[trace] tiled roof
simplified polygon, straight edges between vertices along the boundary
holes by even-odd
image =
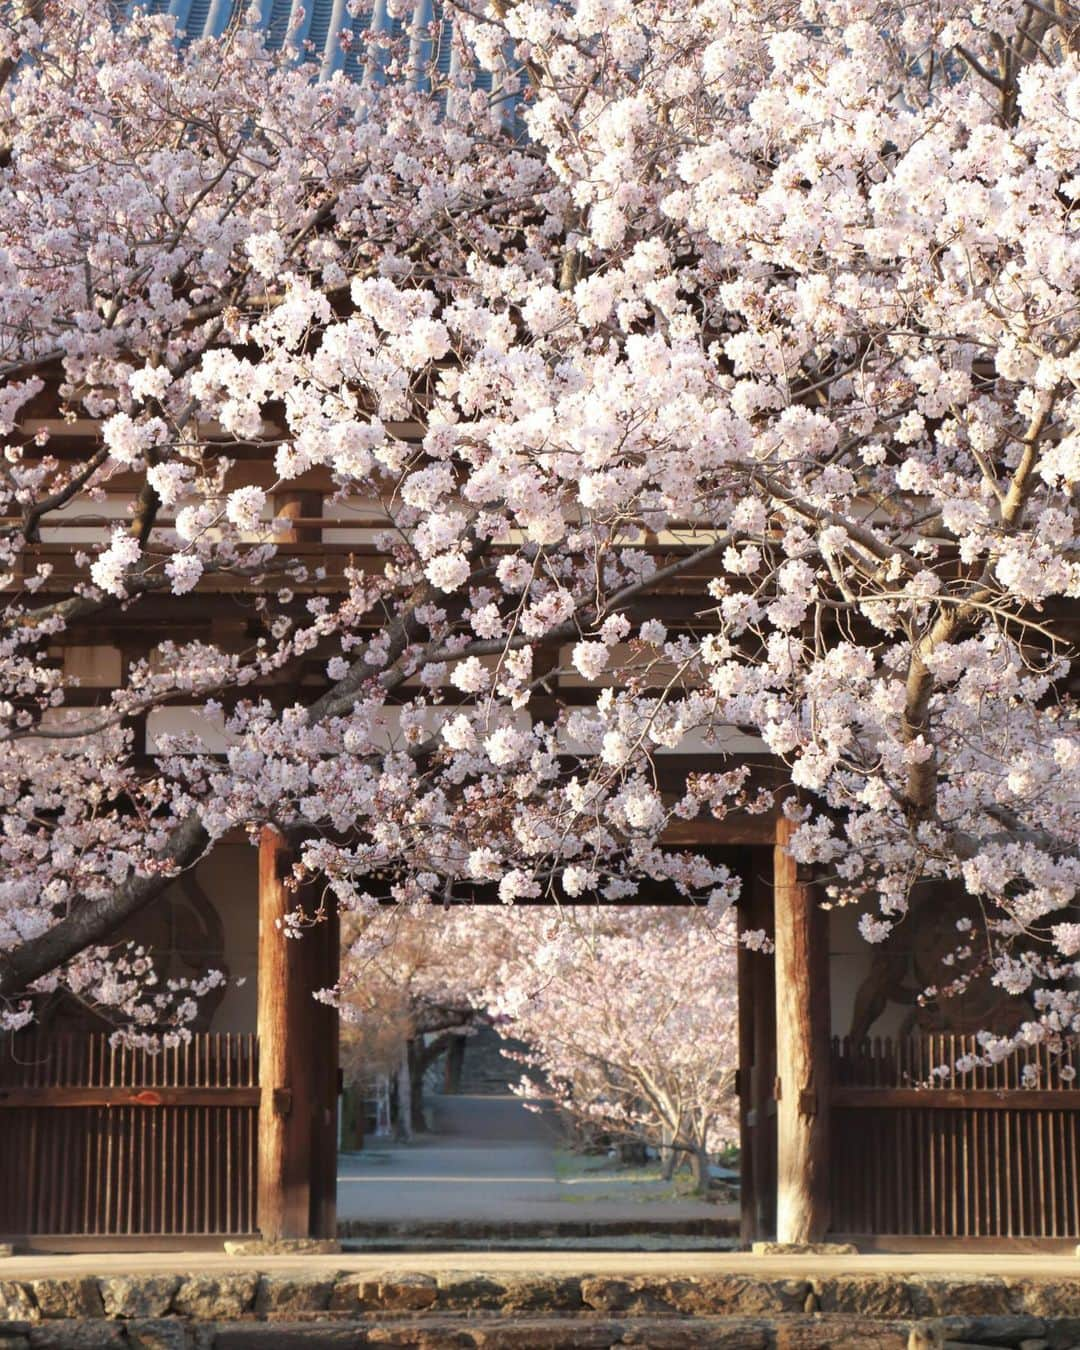
[[[404,79],[416,90],[427,89],[433,60],[443,77],[453,77],[459,70],[459,45],[452,41],[450,21],[444,17],[442,0],[418,0],[407,19],[389,17],[386,0],[369,0],[356,18],[349,11],[346,0],[255,0],[260,25],[266,30],[268,47],[280,50],[298,13],[304,11],[294,36],[299,61],[310,65],[318,78],[327,79],[339,71],[359,82],[382,83],[387,77],[388,49],[371,43],[348,42],[348,35],[386,33],[391,40],[410,30]],[[167,13],[174,16],[182,44],[200,37],[222,35],[231,21],[241,13],[247,0],[136,0],[138,7],[152,14]],[[498,104],[500,120],[509,128],[518,116],[517,100],[508,77]],[[487,91],[493,87],[491,71],[477,70],[473,86]]]

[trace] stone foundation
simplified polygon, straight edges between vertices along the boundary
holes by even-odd
[[[971,1350],[981,1347],[1018,1350],[1080,1350],[1080,1279],[1056,1280],[844,1274],[800,1279],[774,1279],[734,1273],[695,1277],[462,1273],[350,1274],[329,1268],[296,1274],[137,1275],[0,1281],[0,1350],[300,1350],[304,1347],[400,1346],[436,1350],[613,1350],[624,1345],[670,1350]]]

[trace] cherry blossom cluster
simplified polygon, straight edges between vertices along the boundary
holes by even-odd
[[[1070,681],[1079,569],[1075,501],[1080,465],[1077,323],[1080,63],[1067,6],[849,0],[523,0],[510,7],[454,4],[456,73],[414,81],[318,82],[246,24],[185,46],[165,15],[117,22],[100,0],[56,0],[0,19],[0,438],[0,566],[6,582],[0,657],[6,880],[0,912],[0,996],[12,998],[101,940],[230,831],[272,823],[303,832],[303,865],[351,909],[452,900],[489,886],[501,901],[627,899],[657,884],[724,910],[736,889],[724,868],[664,844],[668,825],[764,807],[744,763],[724,758],[734,731],[788,770],[795,853],[838,903],[860,904],[869,941],[898,941],[916,882],[962,886],[982,912],[986,939],[957,960],[1028,1003],[1022,1036],[1060,1040],[1077,1032],[1080,731]],[[101,623],[152,604],[173,606],[177,632],[165,654],[129,661],[120,683],[85,717],[54,655]],[[342,567],[291,550],[279,502],[318,481],[329,512],[361,511],[367,540]],[[126,506],[60,577],[42,540],[66,515],[121,496]],[[130,736],[137,719],[177,701],[201,709],[220,740],[161,739],[146,766]],[[192,616],[226,587],[246,598],[242,636],[225,643],[193,630]],[[498,110],[511,90],[521,95],[521,127],[508,129]]]

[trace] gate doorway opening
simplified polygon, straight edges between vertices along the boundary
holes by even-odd
[[[240,844],[220,875],[199,868],[171,919],[163,945],[185,963],[219,961],[230,975],[227,990],[188,1044],[154,1053],[112,1045],[107,1032],[56,1019],[0,1039],[0,1239],[50,1251],[95,1246],[218,1246],[223,1238],[275,1234],[392,1242],[407,1196],[413,1224],[437,1244],[474,1221],[488,1225],[487,1245],[514,1241],[514,1223],[582,1234],[590,1223],[650,1225],[690,1237],[703,1221],[710,1238],[748,1243],[791,1233],[794,1218],[817,1236],[899,1251],[975,1242],[991,1247],[1071,1245],[1080,1235],[1080,1100],[1073,1059],[1040,1050],[970,1074],[932,1075],[976,1047],[972,1028],[947,1023],[955,1008],[923,1009],[914,998],[934,952],[934,915],[949,917],[949,897],[932,896],[923,925],[883,964],[857,935],[851,913],[823,911],[778,839],[713,849],[742,879],[738,926],[764,936],[776,953],[738,949],[737,1155],[713,1156],[715,1194],[703,1202],[664,1180],[657,1156],[627,1157],[617,1140],[580,1142],[546,1111],[531,1114],[508,1090],[520,1068],[513,1060],[494,1071],[480,1033],[427,1065],[428,1132],[397,1142],[385,1099],[339,1098],[339,1018],[310,991],[334,984],[340,944],[330,921],[298,942],[283,942],[276,921],[296,903],[284,884],[292,863],[271,840],[256,870],[254,851]],[[986,1026],[993,1012],[980,1006],[972,1013]]]
[[[370,1246],[425,1242],[472,1246],[525,1245],[538,1240],[596,1247],[615,1237],[622,1246],[633,1237],[685,1247],[736,1245],[738,1234],[738,1150],[712,1157],[708,1195],[697,1195],[687,1168],[670,1173],[658,1149],[641,1138],[582,1128],[550,1101],[524,1099],[513,1092],[522,1074],[516,1055],[527,1047],[505,1039],[489,1026],[481,1026],[430,1068],[407,1134],[399,1128],[398,1103],[388,1112],[382,1102],[367,1098],[363,1139],[344,1134],[338,1174],[338,1219],[342,1235]]]

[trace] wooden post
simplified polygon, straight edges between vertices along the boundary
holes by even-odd
[[[829,1139],[829,1016],[828,967],[825,918],[786,847],[795,826],[783,816],[778,822],[774,858],[777,1085],[777,1240],[786,1244],[821,1241],[829,1227],[828,1143]]]
[[[341,1081],[339,1066],[339,1018],[337,1009],[313,998],[314,991],[335,986],[339,976],[340,928],[338,912],[332,893],[320,893],[317,899],[325,916],[322,922],[307,931],[299,945],[305,949],[307,1052],[311,1058],[313,1085],[311,1103],[311,1197],[308,1228],[312,1237],[330,1239],[337,1237],[336,1197],[338,1133],[338,1104]]]
[[[337,1049],[337,1011],[315,1002],[312,990],[334,984],[337,977],[337,923],[321,924],[299,939],[287,939],[277,922],[298,906],[298,898],[283,885],[292,867],[293,853],[279,831],[266,825],[260,837],[259,878],[258,1028],[260,1088],[257,1215],[259,1230],[266,1240],[315,1236],[335,1237]]]
[[[273,494],[273,507],[275,516],[291,522],[305,519],[309,520],[323,515],[323,496],[321,492],[308,490],[291,490]],[[292,525],[274,535],[278,543],[303,543],[318,542],[322,536],[322,529],[317,525]]]
[[[776,1015],[775,970],[772,956],[749,950],[740,944],[738,955],[739,1008],[741,1186],[741,1238],[744,1244],[775,1237],[776,1191],[776,1104],[773,1095],[775,1081]],[[773,849],[754,846],[744,850],[742,893],[739,904],[739,930],[763,930],[770,941],[774,936]]]
[[[466,1051],[466,1037],[459,1035],[453,1035],[450,1039],[449,1046],[446,1054],[444,1070],[445,1074],[444,1092],[448,1094],[455,1094],[460,1093],[462,1076]]]

